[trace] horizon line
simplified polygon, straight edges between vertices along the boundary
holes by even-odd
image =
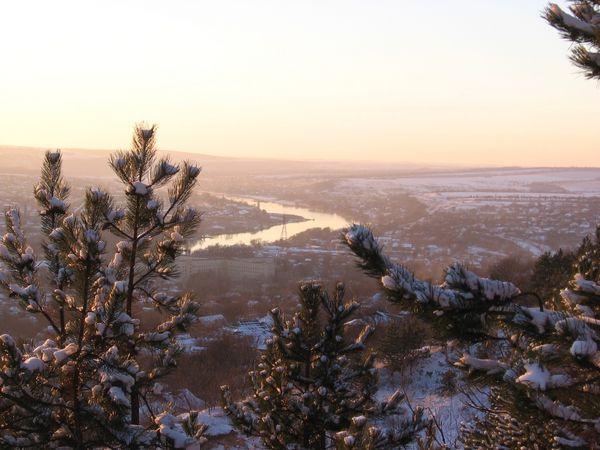
[[[174,153],[219,159],[258,161],[265,161],[288,163],[341,163],[349,165],[362,164],[367,164],[370,166],[379,166],[393,164],[397,166],[421,166],[428,169],[434,168],[459,170],[462,169],[468,170],[521,169],[600,169],[600,166],[568,165],[537,166],[533,165],[501,164],[469,164],[447,163],[414,162],[391,160],[372,160],[350,159],[343,160],[339,159],[320,158],[290,158],[259,156],[242,156],[220,155],[205,153],[198,153],[191,151],[162,149],[158,147],[157,151],[164,153]],[[8,150],[13,149],[39,151],[55,150],[66,151],[85,151],[108,153],[122,150],[122,148],[112,149],[77,147],[61,147],[0,144],[0,150]]]

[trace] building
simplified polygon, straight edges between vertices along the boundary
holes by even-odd
[[[190,278],[200,274],[219,273],[226,274],[235,282],[269,278],[275,276],[275,258],[271,256],[265,257],[231,257],[225,258],[213,257],[207,258],[203,257],[183,256],[178,259],[178,267],[181,272],[181,280],[186,283]]]

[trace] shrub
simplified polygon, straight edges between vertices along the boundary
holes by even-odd
[[[431,328],[425,322],[412,315],[394,319],[379,328],[378,333],[380,333],[380,341],[376,349],[379,358],[385,362],[392,371],[397,372],[402,372],[407,368],[409,368],[420,358],[428,355],[428,351],[423,349],[424,345],[431,339]]]

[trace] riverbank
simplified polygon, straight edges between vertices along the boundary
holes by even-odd
[[[250,198],[221,195],[223,199],[244,203],[260,210],[272,217],[280,217],[282,220],[276,224],[260,230],[254,230],[230,234],[224,233],[206,237],[190,245],[190,253],[215,245],[228,246],[243,244],[248,246],[254,242],[272,243],[280,240],[289,238],[299,233],[315,228],[329,228],[333,230],[341,229],[349,225],[350,221],[338,215],[314,211],[307,208],[301,208],[274,201],[266,201]],[[296,222],[294,218],[304,219]]]

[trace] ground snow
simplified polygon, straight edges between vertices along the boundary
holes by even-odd
[[[384,400],[399,387],[404,391],[413,408],[418,406],[423,407],[429,415],[433,414],[443,430],[444,438],[450,448],[458,448],[457,441],[459,435],[461,422],[469,421],[478,415],[477,411],[466,405],[466,396],[459,392],[449,395],[442,392],[442,378],[446,372],[450,371],[456,373],[456,382],[460,385],[460,380],[464,372],[451,366],[446,359],[445,353],[441,347],[434,347],[430,349],[430,356],[417,363],[411,370],[407,370],[405,374],[392,374],[386,368],[380,368],[380,386],[376,396],[380,400]],[[485,404],[487,400],[483,394],[474,395]]]
[[[197,318],[197,321],[205,325],[220,323],[226,322],[226,318],[221,314],[215,314],[211,315],[201,316]]]
[[[200,412],[198,416],[198,422],[209,426],[205,436],[221,436],[229,434],[235,431],[234,427],[222,408],[218,407],[218,408],[207,409]]]
[[[267,448],[261,444],[260,438],[248,436],[236,430],[222,408],[218,408],[206,409],[199,412],[197,422],[208,425],[208,428],[204,435],[208,441],[201,449],[220,450],[262,450]]]
[[[458,385],[464,372],[452,366],[447,362],[445,353],[441,347],[432,347],[430,351],[430,355],[419,362],[413,367],[412,371],[408,370],[404,374],[392,373],[385,367],[379,367],[379,388],[375,398],[381,401],[386,400],[392,393],[398,389],[405,393],[412,407],[420,406],[424,408],[427,414],[434,414],[443,431],[445,442],[452,448],[458,448],[457,442],[461,422],[471,420],[479,413],[465,404],[467,398],[461,392],[448,395],[442,392],[442,378],[447,371],[455,372]],[[198,421],[209,425],[207,433],[208,443],[203,448],[215,450],[238,450],[265,449],[258,438],[246,436],[236,431],[220,407],[201,411],[198,417]],[[385,427],[394,424],[393,418],[389,421],[383,420],[377,424]],[[484,394],[478,394],[474,396],[484,404],[488,404]]]
[[[255,347],[260,350],[266,350],[266,340],[272,336],[272,330],[273,323],[270,314],[258,319],[246,321],[242,321],[235,325],[224,328],[240,336],[251,336],[254,340]]]

